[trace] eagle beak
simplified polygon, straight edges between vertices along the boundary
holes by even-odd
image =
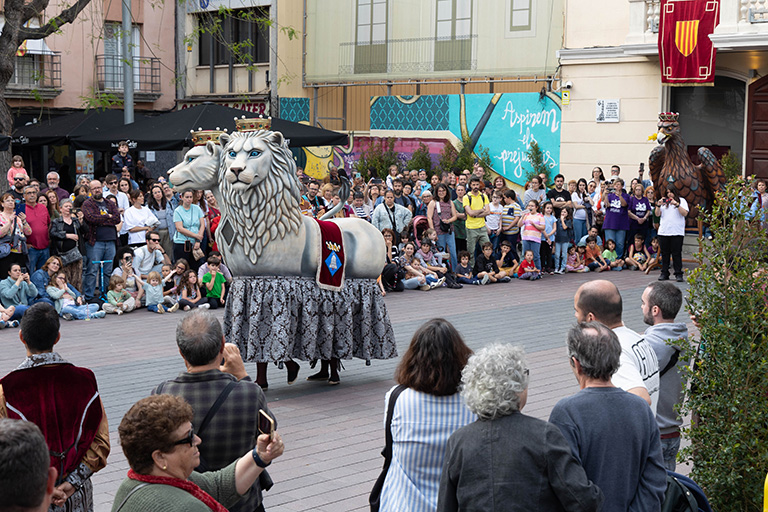
[[[666,139],[668,136],[667,134],[662,131],[659,131],[657,134],[656,139],[657,143],[662,144],[663,144]]]

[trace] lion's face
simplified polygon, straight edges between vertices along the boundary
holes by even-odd
[[[209,189],[217,185],[217,175],[220,163],[221,147],[209,141],[206,145],[196,146],[189,150],[185,156],[183,161],[168,171],[170,185],[179,191]]]
[[[221,166],[224,170],[224,179],[236,189],[244,189],[257,185],[267,177],[273,165],[271,149],[266,141],[259,137],[241,137],[232,139],[225,147]]]

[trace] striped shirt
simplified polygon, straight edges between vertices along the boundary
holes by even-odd
[[[520,230],[519,226],[512,227],[511,225],[515,218],[518,218],[522,216],[522,209],[519,204],[513,201],[510,205],[505,205],[505,211],[501,217],[502,227],[502,233],[506,235],[513,235],[518,234]]]
[[[425,511],[434,512],[436,508],[445,447],[449,437],[455,430],[476,420],[476,416],[467,409],[458,393],[450,396],[434,396],[409,389],[405,389],[398,397],[394,408],[391,428],[393,441],[393,457],[383,487],[381,497],[380,512]],[[385,398],[385,412],[389,401],[391,389]]]

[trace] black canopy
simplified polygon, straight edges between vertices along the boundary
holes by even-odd
[[[27,146],[58,145],[68,144],[73,137],[88,134],[96,134],[122,126],[124,122],[124,114],[122,110],[90,110],[86,112],[78,112],[45,120],[37,123],[24,126],[15,130],[13,136],[13,144]],[[137,115],[136,119],[145,119],[144,115]]]
[[[175,151],[180,150],[186,145],[191,146],[191,131],[201,128],[206,130],[217,129],[226,129],[230,132],[235,130],[234,118],[244,117],[249,118],[256,117],[253,113],[209,103],[204,104],[159,115],[126,126],[105,131],[85,134],[73,138],[72,143],[76,148],[106,151],[113,149],[115,141],[128,140],[135,144],[135,149],[160,151],[165,150]],[[284,120],[272,117],[272,130],[281,132],[290,142],[291,147],[334,145],[347,145],[348,135]]]

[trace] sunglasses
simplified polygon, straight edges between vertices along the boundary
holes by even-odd
[[[174,446],[178,445],[189,444],[191,448],[192,447],[194,446],[194,439],[195,435],[194,428],[191,428],[186,436],[180,440],[177,441],[171,444]]]
[[[149,238],[148,241],[155,242],[160,242],[160,239]]]

